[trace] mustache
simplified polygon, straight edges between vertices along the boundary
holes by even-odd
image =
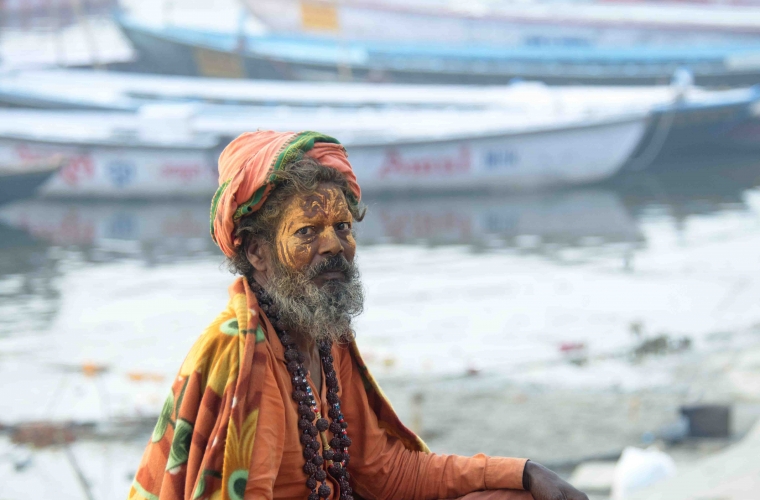
[[[336,254],[310,267],[306,270],[305,274],[308,279],[312,279],[324,273],[331,272],[341,272],[348,280],[353,278],[357,275],[355,265],[347,260],[342,254]]]
[[[265,287],[280,312],[281,318],[289,330],[299,331],[315,339],[329,339],[335,342],[344,342],[353,338],[352,319],[363,311],[363,289],[357,264],[346,259],[342,253],[324,259],[317,263],[297,271],[275,259],[275,272]],[[322,287],[318,287],[313,280],[323,272],[341,272],[346,279],[326,282]]]

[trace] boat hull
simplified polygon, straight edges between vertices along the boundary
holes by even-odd
[[[669,161],[681,157],[714,151],[733,150],[756,148],[760,145],[760,135],[754,136],[745,133],[760,124],[755,111],[760,95],[756,90],[749,90],[744,97],[711,103],[685,101],[666,106],[657,107],[650,117],[644,136],[623,170],[634,171],[680,163]]]
[[[357,177],[364,191],[410,192],[421,191],[459,192],[465,190],[533,190],[592,183],[606,179],[618,172],[640,140],[645,128],[644,116],[620,120],[612,120],[585,126],[572,126],[515,134],[470,139],[356,147],[348,148]]]
[[[0,173],[0,204],[30,197],[34,195],[44,183],[48,181],[55,173],[53,168],[45,170],[40,170],[28,172],[16,172],[8,174],[4,174]]]
[[[66,158],[60,170],[41,186],[39,194],[49,196],[104,198],[151,198],[171,196],[182,197],[210,196],[214,191],[217,180],[216,165],[216,150],[211,148],[154,148],[89,144],[71,144],[53,142],[0,138],[0,156],[4,161],[20,163],[34,161],[58,155]]]
[[[393,143],[346,143],[359,182],[365,192],[493,190],[532,190],[591,183],[615,175],[645,131],[645,116],[637,115],[632,117],[603,120],[590,124],[570,124],[524,132],[506,132],[483,136],[451,137],[447,139],[410,141]],[[217,186],[216,160],[219,148],[131,147],[127,145],[71,144],[0,137],[0,160],[20,162],[36,161],[58,154],[67,158],[61,170],[41,187],[40,193],[49,196],[119,198],[211,197]]]

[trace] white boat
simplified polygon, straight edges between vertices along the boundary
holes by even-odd
[[[64,162],[59,172],[41,187],[40,194],[45,195],[145,198],[167,196],[206,196],[210,186],[216,183],[215,154],[220,139],[216,136],[189,131],[184,111],[179,109],[182,113],[170,116],[164,111],[160,119],[152,119],[149,112],[138,115],[123,116],[116,113],[82,113],[76,114],[51,112],[7,111],[0,114],[0,162],[15,164],[31,163],[55,156],[64,156]]]
[[[44,8],[51,11],[45,17],[33,20],[20,12],[15,19],[9,16],[6,5],[1,6],[4,16],[0,22],[4,25],[0,45],[0,69],[19,69],[59,67],[105,67],[111,65],[122,65],[135,60],[135,53],[127,40],[113,21],[105,15],[83,16],[71,22],[63,17],[60,10],[69,7],[65,3],[44,1]]]
[[[257,113],[208,113],[190,116],[186,107],[144,106],[139,114],[90,112],[10,111],[0,113],[0,161],[13,162],[33,161],[56,153],[70,157],[60,172],[40,190],[45,195],[131,198],[177,196],[211,196],[217,187],[216,158],[225,141],[244,131],[260,129],[287,130],[318,130],[338,138],[346,147],[363,188],[368,192],[375,191],[498,189],[540,189],[597,182],[616,174],[637,145],[646,127],[646,112],[594,115],[582,114],[551,115],[516,113],[509,114],[501,110],[477,111],[378,111],[301,110],[263,108]]]
[[[240,114],[281,115],[281,106],[311,108],[302,112],[312,115],[317,107],[341,108],[335,112],[368,108],[381,108],[385,110],[456,109],[463,111],[498,109],[509,114],[539,114],[543,115],[592,114],[653,111],[652,129],[639,149],[649,157],[654,150],[689,149],[707,144],[725,146],[760,144],[748,131],[756,128],[756,106],[760,93],[754,88],[723,90],[709,90],[683,85],[644,87],[598,87],[576,86],[551,87],[535,82],[523,82],[510,85],[481,87],[457,86],[282,82],[179,77],[73,70],[0,72],[0,104],[48,109],[137,111],[142,105],[160,103],[195,103],[200,112]],[[664,138],[666,142],[649,147],[649,138],[658,141]]]
[[[203,104],[206,108],[223,107],[259,106],[340,107],[489,108],[496,107],[519,111],[549,108],[600,110],[612,107],[613,111],[643,109],[672,102],[675,90],[668,86],[636,87],[587,87],[581,86],[551,87],[535,82],[519,82],[508,85],[479,86],[320,82],[296,82],[187,77],[83,70],[28,70],[0,72],[0,104],[47,109],[137,110],[142,104],[175,102]],[[693,89],[691,97],[697,99],[704,95],[716,96],[721,92]]]
[[[592,183],[606,179],[618,172],[640,140],[646,125],[646,115],[628,115],[619,117],[583,120],[583,123],[529,127],[525,129],[474,135],[462,135],[434,140],[416,140],[411,138],[395,143],[362,143],[346,145],[358,179],[365,191],[436,191],[459,192],[468,190],[541,189]]]
[[[630,1],[578,0],[499,1],[487,0],[432,1],[427,0],[343,0],[339,2],[312,0],[244,0],[252,14],[268,28],[270,33],[296,35],[306,33],[321,37],[336,36],[349,40],[372,40],[508,46],[512,45],[556,47],[625,46],[659,45],[686,46],[698,43],[714,44],[741,41],[755,41],[759,33],[760,7],[757,3],[716,1],[692,3],[662,1],[652,2]],[[140,7],[134,7],[134,12],[142,14]],[[126,5],[134,4],[136,0],[127,0]]]

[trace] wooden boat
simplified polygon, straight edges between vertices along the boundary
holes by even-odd
[[[28,107],[44,109],[61,109],[135,111],[142,105],[159,102],[192,102],[213,106],[276,106],[309,107],[326,106],[342,108],[359,107],[464,107],[468,108],[502,106],[512,108],[528,105],[522,92],[526,88],[546,89],[546,87],[522,84],[474,88],[470,86],[454,86],[324,82],[293,82],[171,76],[109,71],[71,70],[49,70],[10,71],[0,73],[0,105],[12,107]],[[651,98],[660,101],[666,93],[659,87]],[[635,93],[652,94],[652,89]],[[529,97],[534,100],[539,96],[534,94]],[[514,95],[517,89],[521,95]]]
[[[712,96],[706,95],[699,99],[678,99],[668,104],[658,105],[653,108],[647,129],[640,143],[623,169],[633,171],[649,168],[655,163],[658,169],[669,164],[667,160],[685,155],[703,154],[715,150],[735,150],[760,148],[760,136],[750,137],[748,131],[760,129],[760,90],[754,87],[749,89],[723,91]]]
[[[477,40],[460,42],[379,40],[312,34],[273,33],[253,36],[227,31],[211,31],[175,26],[154,26],[122,15],[117,22],[138,53],[142,66],[154,72],[184,75],[261,79],[381,81],[403,83],[500,84],[519,78],[562,84],[574,83],[647,85],[667,83],[677,69],[685,67],[694,73],[696,82],[701,85],[751,85],[760,81],[760,65],[756,62],[760,47],[760,32],[750,27],[735,36],[724,29],[716,36],[704,35],[700,26],[672,30],[671,38],[658,44],[644,44],[637,42],[663,27],[659,25],[635,35],[625,36],[627,26],[612,22],[607,39],[624,38],[626,43],[616,44],[602,40],[591,41],[557,34],[557,22],[550,19],[524,23],[524,19],[499,21],[490,31],[481,26],[492,21],[480,19],[469,32],[516,33],[528,26],[542,35],[523,35],[509,43]],[[400,12],[407,23],[428,23],[407,12]],[[595,34],[600,30],[591,23],[583,29]],[[570,22],[570,27],[560,24],[571,31],[581,29]],[[687,43],[693,37],[701,42]],[[439,30],[448,36],[452,31]]]
[[[75,142],[57,139],[36,139],[21,136],[5,135],[0,138],[0,155],[18,158],[34,158],[55,153],[63,154],[67,159],[58,173],[47,180],[40,189],[40,195],[54,196],[138,198],[211,196],[216,180],[216,154],[219,150],[217,140],[200,140],[196,142],[161,144],[137,141],[108,141],[86,140]]]
[[[61,21],[69,21],[81,15],[92,14],[104,14],[116,7],[118,2],[114,0],[89,0],[81,4],[70,2],[54,5],[49,2],[42,0],[7,0],[0,6],[0,11],[3,15],[3,26],[27,25],[36,20],[49,20],[52,14],[57,15]]]
[[[641,110],[673,102],[675,92],[673,86],[628,87],[573,86],[551,87],[539,82],[514,82],[508,85],[485,86],[363,83],[359,82],[313,82],[208,78],[142,74],[126,72],[79,70],[52,70],[0,71],[0,106],[48,109],[136,111],[144,104],[167,103],[195,103],[206,109],[226,108],[245,113],[248,108],[257,106],[310,108],[325,107],[345,109],[370,108],[442,108],[481,109],[498,107],[510,113],[554,109],[568,109],[593,113],[602,110]],[[690,87],[687,101],[720,100],[724,92]]]
[[[425,113],[446,108],[456,109],[466,117],[477,111],[499,110],[505,114],[523,116],[528,114],[583,115],[623,112],[652,112],[647,130],[626,168],[640,170],[663,156],[708,148],[759,147],[760,139],[753,131],[758,129],[757,111],[760,94],[755,88],[720,90],[706,90],[689,86],[629,87],[587,87],[579,86],[549,87],[534,82],[487,87],[342,83],[317,83],[231,80],[65,70],[13,72],[0,75],[0,103],[32,106],[47,109],[89,109],[137,111],[141,106],[159,103],[193,103],[201,114],[224,116],[223,120],[238,123],[237,127],[215,132],[230,135],[265,121],[273,126],[287,127],[276,118],[283,114],[294,129],[302,127],[291,116],[300,112],[308,124],[320,119],[320,128],[334,126],[320,114],[353,122],[369,108],[406,112],[395,117],[407,119],[411,110]],[[389,128],[398,126],[388,121]]]
[[[34,12],[29,15],[8,12],[7,2],[0,3],[0,24],[3,30],[3,35],[0,41],[0,66],[4,69],[21,69],[59,67],[94,67],[99,68],[128,64],[134,60],[136,55],[116,24],[107,15],[95,15],[94,11],[86,15],[83,11],[75,15],[75,19],[70,19],[64,11],[69,3],[75,9],[91,2],[53,2],[42,0],[44,7],[48,12],[38,17]]]
[[[747,2],[701,1],[699,5],[660,1],[656,2],[588,0],[488,1],[447,2],[418,0],[344,0],[337,2],[326,0],[249,0],[244,3],[252,15],[263,23],[271,34],[295,36],[306,33],[324,38],[333,37],[354,40],[421,42],[463,45],[573,47],[611,46],[625,48],[644,46],[704,46],[755,41],[759,33],[760,4]]]
[[[45,195],[129,198],[179,196],[211,196],[217,187],[216,157],[227,140],[243,131],[259,129],[292,130],[316,129],[340,138],[348,150],[364,191],[458,191],[472,189],[539,189],[596,182],[616,174],[636,146],[645,129],[646,113],[622,113],[592,117],[583,115],[553,116],[504,115],[503,111],[439,112],[389,112],[335,114],[318,110],[311,115],[299,109],[295,112],[227,115],[171,116],[151,121],[144,116],[119,113],[59,113],[40,111],[10,111],[0,114],[0,158],[17,159],[60,153],[70,159],[42,190]]]

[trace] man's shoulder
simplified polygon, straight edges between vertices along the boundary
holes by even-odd
[[[202,332],[198,340],[199,343],[218,342],[226,343],[231,342],[237,339],[241,332],[241,328],[244,328],[248,325],[242,325],[231,303],[227,308],[218,315]]]
[[[256,335],[256,342],[267,340],[259,321],[258,314],[255,310],[249,310],[247,299],[245,294],[240,292],[231,295],[230,301],[227,306],[211,323],[202,333],[199,339],[199,343],[207,343],[211,342],[224,343],[229,343],[234,341],[245,335],[250,334]]]
[[[203,331],[191,348],[182,367],[182,372],[203,371],[202,367],[229,357],[234,357],[237,361],[240,355],[239,350],[244,347],[245,342],[241,342],[247,334],[255,336],[256,343],[266,342],[266,336],[255,315],[249,316],[245,310],[241,311],[233,300]]]

